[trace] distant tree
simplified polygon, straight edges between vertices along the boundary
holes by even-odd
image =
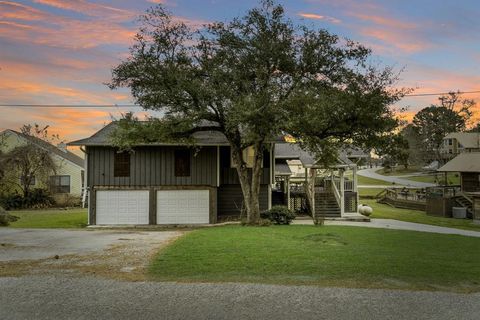
[[[49,176],[56,171],[57,166],[51,156],[49,151],[40,147],[29,139],[26,139],[26,143],[2,154],[0,160],[1,167],[3,168],[3,186],[8,190],[18,187],[21,189],[24,197],[28,197],[35,182],[40,181],[47,185]],[[51,142],[58,138],[58,136],[48,134],[48,126],[44,127],[36,125],[25,125],[20,129],[21,133],[28,136],[33,139],[40,139],[47,142]]]
[[[402,134],[398,134],[391,137],[390,142],[383,147],[378,149],[378,154],[383,157],[384,161],[383,162],[385,167],[393,168],[396,165],[402,165],[406,169],[408,169],[409,163],[409,145],[407,141]]]
[[[460,93],[451,92],[447,95],[439,98],[439,104],[430,106],[421,110],[414,116],[413,123],[413,127],[417,133],[420,139],[420,143],[422,148],[425,152],[426,161],[434,161],[432,160],[442,161],[440,150],[440,146],[444,138],[448,133],[465,131],[469,120],[472,115],[471,108],[475,105],[475,101],[467,99],[460,99]]]
[[[425,160],[426,156],[421,144],[421,140],[419,135],[411,123],[403,127],[399,134],[405,139],[408,145],[408,163],[411,165],[421,165],[425,164]]]
[[[120,121],[111,141],[120,148],[127,149],[141,142],[148,142],[168,139],[193,143],[188,138],[194,131],[211,130],[223,133],[231,145],[233,165],[237,171],[241,185],[248,222],[255,225],[259,220],[259,194],[264,150],[270,141],[283,134],[289,134],[316,153],[320,161],[330,164],[336,157],[338,146],[347,141],[361,147],[374,147],[388,140],[389,134],[398,124],[389,106],[404,96],[405,90],[391,88],[397,79],[391,68],[379,69],[369,65],[370,50],[355,42],[341,39],[325,30],[313,30],[303,26],[295,26],[285,15],[283,7],[269,0],[263,0],[259,7],[252,9],[243,17],[234,19],[229,23],[217,22],[193,30],[182,22],[176,20],[160,6],[149,9],[141,19],[142,24],[128,59],[114,69],[110,88],[129,87],[136,102],[145,109],[164,111],[164,118],[150,118],[148,123],[141,124],[130,114]],[[248,168],[244,153],[245,148],[253,148],[253,168]]]

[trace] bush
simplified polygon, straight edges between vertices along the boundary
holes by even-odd
[[[296,216],[294,212],[286,207],[287,206],[274,206],[269,210],[265,211],[261,213],[261,218],[270,220],[271,221],[275,224],[283,225],[287,225],[291,223],[291,222]]]
[[[54,200],[46,190],[42,189],[33,189],[30,194],[26,197],[22,197],[21,195],[17,194],[5,196],[0,200],[0,204],[7,210],[17,209],[32,208],[47,208],[52,206],[55,202]]]
[[[0,208],[0,226],[7,226],[11,223],[9,222],[14,222],[18,220],[19,218],[15,216],[11,215],[1,207]]]

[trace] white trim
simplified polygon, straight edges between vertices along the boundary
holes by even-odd
[[[275,184],[275,165],[274,154],[274,150],[275,144],[272,144],[270,150],[270,182],[271,184]]]
[[[272,188],[271,184],[268,184],[268,189],[267,187],[268,193],[268,209],[269,211],[272,207]]]
[[[217,145],[217,187],[221,186],[220,185],[220,146]]]

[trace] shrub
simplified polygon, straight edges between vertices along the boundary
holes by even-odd
[[[293,219],[295,219],[296,216],[294,212],[286,207],[287,206],[274,206],[269,210],[265,211],[261,213],[261,218],[263,219],[267,219],[271,221],[276,224],[282,225],[286,225],[290,224]]]
[[[11,223],[9,222],[14,222],[18,220],[18,217],[11,215],[1,207],[0,208],[0,226],[7,226]]]
[[[18,194],[16,194],[5,196],[0,200],[0,204],[7,210],[29,208],[44,208],[51,207],[55,202],[54,200],[46,190],[42,189],[33,189],[27,197],[23,197]]]

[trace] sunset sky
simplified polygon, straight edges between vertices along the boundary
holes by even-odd
[[[101,0],[34,0],[30,1],[0,1],[0,104],[132,104],[128,90],[111,91],[103,84],[110,80],[110,70],[128,55],[128,48],[137,29],[135,18],[151,5],[161,2],[178,17],[195,24],[218,20],[224,21],[242,14],[249,8],[255,5],[256,1],[213,0],[209,1],[191,0]],[[417,88],[416,93],[444,92],[452,90],[471,91],[480,90],[480,2],[473,0],[416,0],[363,1],[345,0],[293,0],[280,2],[285,6],[288,16],[297,22],[324,29],[360,42],[372,48],[378,61],[394,66],[399,70],[404,68],[399,85]],[[26,123],[48,124],[67,141],[89,136],[128,108],[95,109],[87,108],[28,108],[0,106],[0,129],[16,129]],[[405,117],[435,101],[437,97],[406,97],[398,106],[411,106]],[[480,98],[480,94],[469,94],[465,98]]]

